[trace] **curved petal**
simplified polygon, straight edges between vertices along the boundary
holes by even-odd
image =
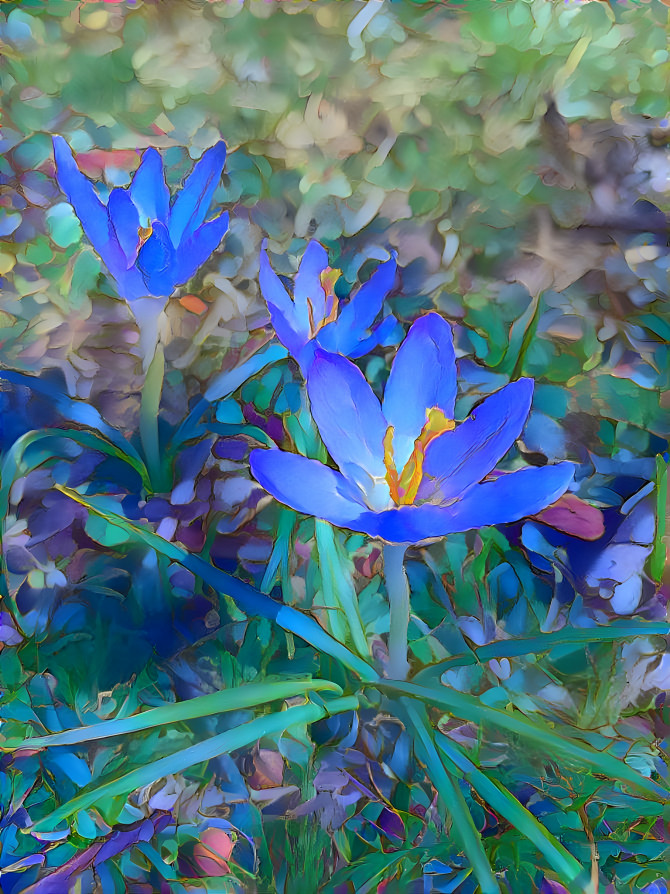
[[[341,356],[317,350],[307,376],[307,386],[312,414],[327,449],[345,476],[354,480],[368,497],[388,501],[388,485],[384,493],[385,474],[383,442],[387,426],[378,400],[362,373],[353,363]],[[376,484],[383,488],[373,495]]]
[[[110,193],[107,206],[109,218],[126,260],[126,268],[131,267],[135,262],[139,248],[139,233],[140,219],[136,208],[127,190],[120,188],[115,188]]]
[[[172,244],[176,247],[184,240],[188,240],[205,220],[212,198],[221,178],[226,156],[225,142],[221,141],[213,147],[207,150],[195,166],[174,201],[169,216],[169,231]]]
[[[299,325],[294,305],[279,277],[271,267],[266,251],[262,249],[260,259],[259,283],[262,295],[267,304],[273,326],[279,339],[293,356],[297,356],[301,348],[309,339],[309,329],[305,330]]]
[[[541,511],[559,499],[565,492],[574,478],[575,466],[570,462],[562,462],[554,465],[524,468],[481,483],[470,489],[464,497],[450,507],[460,531],[486,526],[513,522]]]
[[[143,153],[141,162],[132,180],[129,191],[130,196],[140,215],[142,226],[147,226],[147,222],[159,221],[168,224],[170,195],[165,180],[162,159],[156,148],[150,147]]]
[[[377,513],[364,513],[354,521],[355,529],[391,542],[417,543],[423,540],[493,525],[513,522],[539,511],[557,500],[567,489],[574,476],[574,464],[567,462],[550,466],[525,468],[473,487],[463,499],[448,506],[429,504],[404,506]]]
[[[250,453],[250,467],[255,479],[277,500],[300,512],[327,520],[333,524],[349,527],[364,509],[357,497],[355,488],[338,472],[315,460],[276,449],[256,449]]]
[[[229,219],[229,212],[225,212],[217,217],[198,228],[191,238],[181,244],[177,252],[177,260],[175,276],[175,285],[181,285],[193,276],[200,266],[205,263],[220,243],[228,229]]]
[[[317,339],[315,338],[307,341],[294,355],[304,378],[307,379],[309,372],[319,346]]]
[[[141,272],[150,294],[159,297],[169,297],[175,287],[175,251],[170,240],[167,228],[161,222],[155,222],[153,228],[153,232],[138,252],[137,266]]]
[[[521,379],[507,385],[482,401],[465,421],[454,430],[443,434],[434,440],[427,449],[424,464],[424,478],[418,493],[418,500],[445,501],[463,494],[468,488],[480,481],[491,471],[507,452],[521,432],[530,409],[534,385],[532,379]]]
[[[333,327],[332,335],[325,335],[326,339],[336,339],[332,345],[324,342],[324,347],[329,350],[336,350],[341,353],[352,356],[361,356],[365,351],[359,353],[360,343],[372,326],[380,311],[387,294],[394,284],[397,267],[395,258],[391,258],[378,267],[367,282],[363,284],[341,309],[337,320],[324,329],[324,335],[327,328]],[[377,338],[370,348],[379,343],[381,339]]]
[[[100,200],[91,182],[77,167],[71,149],[62,136],[53,135],[54,156],[56,165],[56,179],[61,189],[73,207],[87,237],[110,271],[114,275],[117,269],[125,269],[125,257],[118,243],[110,223],[106,206]]]
[[[304,329],[309,333],[310,325],[310,312],[308,308],[308,299],[311,305],[313,321],[317,325],[323,321],[326,313],[325,304],[326,300],[324,290],[319,276],[328,265],[328,255],[325,248],[318,241],[312,240],[308,244],[302,257],[294,283],[294,303],[297,315]]]
[[[439,408],[449,419],[453,419],[457,384],[455,357],[451,327],[438,313],[429,313],[415,321],[395,355],[384,394],[383,411],[388,423],[394,427],[393,447],[397,470],[402,470],[427,419],[427,411],[435,407]]]
[[[396,318],[392,314],[388,314],[377,326],[373,328],[371,335],[358,341],[354,347],[346,355],[355,359],[363,356],[374,348],[379,345],[385,346],[396,345],[401,341],[404,336],[404,330]]]
[[[119,295],[127,301],[132,302],[139,298],[146,297],[149,295],[149,290],[142,274],[136,265],[134,265],[126,270],[117,269],[113,274]]]

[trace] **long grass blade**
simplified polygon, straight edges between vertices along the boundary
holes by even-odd
[[[334,614],[341,618],[344,624],[348,625],[354,647],[360,656],[369,656],[369,647],[360,613],[356,592],[351,577],[347,579],[338,550],[333,527],[326,521],[316,520],[315,525],[316,541],[323,586],[324,596],[332,602],[337,610]]]
[[[199,743],[135,769],[109,782],[82,792],[76,797],[41,819],[24,831],[33,833],[51,831],[61,822],[81,810],[91,808],[102,801],[122,797],[167,775],[180,773],[195,765],[247,746],[265,736],[271,736],[297,725],[313,723],[329,714],[354,710],[359,706],[356,696],[347,696],[329,702],[327,706],[310,703],[292,707],[280,712],[260,717]]]
[[[376,671],[366,662],[332,637],[310,616],[276,601],[249,584],[234,577],[186,551],[151,531],[133,524],[123,517],[101,506],[94,498],[86,497],[72,489],[59,486],[58,489],[125,532],[130,538],[141,542],[191,571],[218,592],[229,596],[245,614],[265,617],[337,660],[362,679],[371,682],[379,678]]]
[[[145,487],[149,486],[148,472],[143,462],[131,453],[126,453],[103,437],[93,433],[74,429],[51,429],[30,431],[19,437],[5,453],[0,471],[0,518],[5,518],[8,512],[10,491],[14,481],[45,462],[52,454],[41,456],[34,464],[26,465],[24,455],[29,448],[42,441],[47,442],[68,439],[81,446],[120,460],[128,464],[140,476]]]
[[[668,504],[668,493],[670,482],[668,474],[668,461],[665,455],[656,455],[656,529],[652,554],[650,558],[650,573],[652,578],[660,584],[666,567],[667,550],[666,543],[667,512]]]
[[[430,779],[445,807],[451,815],[453,822],[453,828],[460,839],[463,850],[471,865],[480,887],[481,894],[500,894],[500,888],[491,867],[470,811],[457,782],[446,769],[436,749],[432,730],[424,706],[410,699],[401,699],[410,721],[410,730],[414,733],[415,747],[418,757],[424,762],[430,773]]]
[[[258,351],[238,366],[217,375],[206,389],[205,393],[181,424],[171,439],[168,450],[172,451],[182,443],[198,435],[200,421],[213,403],[230,395],[249,379],[267,366],[285,358],[289,352],[281,345],[273,342]]]
[[[485,705],[476,697],[445,687],[424,687],[408,682],[379,680],[376,685],[382,689],[387,689],[417,698],[429,705],[439,707],[452,715],[478,724],[486,723],[517,736],[539,748],[540,752],[551,756],[560,755],[595,773],[604,774],[614,780],[627,783],[632,787],[656,800],[665,802],[668,798],[668,789],[647,778],[624,762],[605,751],[601,751],[556,732],[540,718],[529,720],[518,713],[505,711]]]
[[[426,685],[429,680],[434,680],[451,668],[484,663],[492,659],[520,657],[540,654],[562,645],[628,641],[635,636],[667,636],[670,632],[670,623],[660,622],[627,620],[614,622],[606,627],[602,626],[591,628],[569,628],[528,638],[519,638],[498,641],[482,646],[475,646],[471,652],[456,655],[425,668],[414,676],[413,682]]]
[[[589,873],[569,852],[514,796],[511,792],[491,779],[466,756],[462,749],[438,731],[435,736],[435,742],[454,772],[460,772],[468,782],[496,813],[503,817],[534,844],[561,878],[562,883],[578,894],[582,894],[589,879]]]
[[[58,388],[37,377],[8,370],[0,370],[0,378],[29,388],[47,398],[64,418],[98,432],[116,446],[120,451],[141,464],[142,460],[136,450],[117,429],[107,423],[95,407],[83,400],[72,398],[65,394]]]
[[[294,681],[270,682],[250,684],[151,709],[130,717],[112,719],[95,724],[44,736],[37,736],[16,742],[9,740],[0,743],[0,750],[37,749],[51,746],[76,744],[140,731],[158,726],[190,720],[225,712],[253,707],[277,700],[298,696],[310,691],[329,691],[341,695],[343,690],[337,684],[322,680],[296,680]]]

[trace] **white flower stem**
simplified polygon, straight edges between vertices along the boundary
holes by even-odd
[[[406,544],[388,544],[383,547],[384,569],[390,612],[390,629],[388,642],[389,658],[387,673],[389,678],[397,680],[405,680],[410,669],[407,658],[410,603],[409,585],[404,566]]]
[[[160,492],[164,490],[158,427],[158,420],[164,373],[164,352],[161,344],[157,344],[146,374],[145,380],[141,395],[140,412],[140,436],[151,483],[154,489]]]
[[[158,420],[165,368],[164,351],[160,339],[160,332],[165,319],[165,299],[147,298],[138,299],[132,303],[131,308],[136,319],[139,333],[139,345],[145,379],[141,394],[140,413],[140,437],[152,487],[159,492],[165,491],[169,485],[164,479],[161,456],[158,427]]]

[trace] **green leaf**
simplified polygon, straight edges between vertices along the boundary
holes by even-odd
[[[287,350],[281,345],[273,342],[258,351],[238,366],[220,373],[216,376],[206,389],[204,396],[194,407],[175,432],[168,446],[168,451],[174,453],[180,444],[197,436],[199,432],[199,424],[201,419],[214,402],[228,397],[249,379],[258,373],[267,366],[283,359],[287,356]],[[265,440],[267,436],[261,432],[261,440]]]
[[[95,407],[83,400],[71,398],[60,390],[49,383],[37,377],[9,370],[0,370],[0,378],[29,388],[53,403],[55,409],[65,418],[88,429],[92,429],[116,447],[119,452],[119,457],[137,464],[138,470],[145,467],[142,460],[132,444],[115,428],[107,423]]]
[[[301,695],[309,691],[325,690],[341,695],[343,689],[333,682],[320,680],[298,680],[250,684],[147,710],[138,715],[104,721],[96,724],[49,735],[32,737],[15,743],[8,741],[0,743],[0,750],[35,749],[59,745],[69,745],[96,740],[108,737],[127,734],[154,727],[203,717],[234,710],[239,710]]]
[[[481,894],[499,894],[500,888],[493,873],[478,832],[467,804],[458,784],[446,770],[436,750],[433,731],[430,726],[425,708],[409,699],[402,699],[411,722],[410,729],[415,734],[415,748],[418,756],[426,765],[430,773],[430,779],[442,801],[444,806],[452,816],[454,827],[480,886]]]
[[[101,435],[90,432],[73,429],[51,429],[44,431],[30,431],[18,438],[5,454],[0,470],[0,542],[4,537],[4,527],[9,510],[10,492],[15,481],[58,455],[55,450],[57,442],[67,439],[83,447],[97,451],[127,463],[140,475],[145,488],[149,488],[149,479],[147,469],[134,451],[127,453]],[[32,462],[25,462],[24,453],[31,447],[40,443],[43,448]],[[4,568],[4,553],[2,553],[2,563]]]
[[[364,658],[369,657],[370,652],[364,627],[361,617],[355,588],[351,577],[342,566],[342,559],[340,555],[332,526],[327,521],[315,520],[315,530],[323,594],[328,604],[332,604],[336,610],[330,614],[343,620],[343,632],[346,636],[346,626],[347,622],[356,651]],[[334,634],[340,639],[345,638],[338,635],[338,629],[333,629]]]
[[[665,570],[667,555],[665,537],[666,533],[668,494],[669,481],[668,476],[668,463],[663,455],[656,455],[656,494],[657,498],[656,517],[656,529],[653,550],[650,560],[650,572],[653,579],[660,584]]]
[[[281,581],[283,586],[288,579],[289,571],[289,559],[291,547],[291,540],[297,514],[294,510],[280,505],[275,540],[270,558],[268,559],[265,571],[260,587],[262,592],[269,593],[272,588],[278,572],[281,567]]]
[[[191,571],[218,592],[230,597],[248,614],[256,614],[274,621],[282,628],[298,636],[317,649],[339,661],[362,679],[372,683],[379,678],[372,667],[328,634],[311,616],[277,602],[250,585],[215,567],[199,557],[188,553],[182,548],[166,540],[150,530],[134,525],[122,516],[103,508],[95,498],[85,497],[75,490],[58,485],[59,490],[97,514],[126,531],[135,540],[141,542]]]
[[[444,687],[424,687],[411,683],[397,681],[379,680],[375,685],[383,689],[390,689],[419,699],[434,707],[439,707],[456,717],[480,724],[487,722],[497,729],[502,729],[531,743],[549,756],[560,755],[598,774],[605,774],[613,780],[626,783],[656,800],[665,802],[668,797],[668,788],[654,782],[631,768],[624,762],[605,751],[601,751],[555,731],[539,717],[531,721],[515,711],[511,712],[487,706],[474,696]]]
[[[52,455],[54,444],[48,445],[51,453],[41,456],[38,463],[27,466],[24,462],[24,454],[29,447],[42,441],[56,441],[66,438],[85,448],[97,451],[127,463],[139,474],[145,487],[149,485],[148,471],[140,458],[131,451],[126,452],[117,445],[108,441],[104,436],[74,429],[49,429],[38,431],[30,431],[19,437],[12,445],[6,453],[0,468],[0,517],[4,518],[8,511],[9,492],[15,480],[36,468]]]
[[[627,620],[614,622],[606,627],[602,626],[591,628],[568,628],[530,638],[517,638],[495,642],[474,648],[472,652],[454,655],[421,671],[413,678],[413,682],[426,684],[442,675],[445,671],[455,667],[484,663],[494,658],[534,656],[562,645],[627,641],[636,636],[667,636],[670,632],[670,624],[663,622]]]
[[[560,877],[562,883],[577,894],[581,894],[585,890],[584,886],[589,880],[589,874],[581,864],[567,850],[506,788],[492,780],[469,759],[462,749],[443,734],[438,732],[435,736],[436,745],[443,753],[451,766],[462,774],[483,799],[491,806],[494,811],[507,820],[537,847]]]
[[[358,700],[353,695],[334,700],[327,705],[308,704],[291,707],[281,712],[260,717],[168,756],[135,769],[114,780],[83,792],[73,799],[39,820],[25,831],[29,833],[51,831],[61,822],[81,810],[88,809],[99,804],[103,801],[127,795],[138,788],[148,785],[165,776],[180,773],[192,766],[247,746],[261,738],[283,732],[294,725],[313,723],[329,714],[355,710],[358,706]]]
[[[139,427],[141,441],[153,489],[158,492],[165,492],[171,490],[171,479],[169,466],[165,462],[165,456],[161,452],[158,428],[158,419],[165,372],[164,350],[161,344],[157,344],[147,370],[141,396]],[[138,325],[142,333],[142,326],[138,316]]]

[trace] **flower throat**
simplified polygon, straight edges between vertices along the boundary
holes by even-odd
[[[453,430],[455,426],[454,420],[450,419],[436,406],[427,411],[427,420],[414,444],[412,452],[399,475],[395,465],[393,453],[393,443],[394,427],[389,424],[384,439],[384,460],[386,471],[386,478],[392,498],[397,505],[406,505],[414,503],[423,475],[423,464],[426,450],[430,443],[442,434]]]

